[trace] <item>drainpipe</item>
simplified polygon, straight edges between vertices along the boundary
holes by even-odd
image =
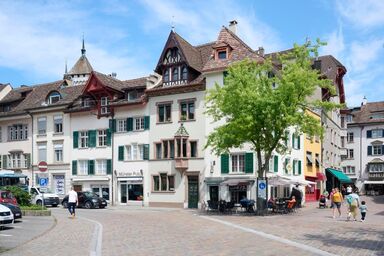
[[[30,159],[31,173],[31,184],[30,182],[29,186],[34,186],[34,170],[33,166],[34,144],[34,119],[32,114],[28,111],[27,110],[27,114],[31,117],[32,121],[31,130],[31,155]]]
[[[362,181],[363,183],[363,177],[362,162],[362,139],[364,126],[361,127],[360,136],[360,177],[359,177]]]
[[[112,127],[109,129],[112,129],[111,134],[111,147],[112,153],[111,151],[112,156],[111,163],[111,172],[112,170],[111,176],[112,180],[112,184],[111,193],[112,201],[111,203],[113,207],[114,205],[115,196],[114,189],[115,189],[114,182],[114,174],[116,171],[114,169],[114,136],[115,130],[113,126],[114,120],[114,116],[112,113]]]

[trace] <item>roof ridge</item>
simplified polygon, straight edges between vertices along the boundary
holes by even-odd
[[[223,26],[223,30],[224,29],[228,32],[245,47],[249,50],[254,53],[257,53],[249,46],[239,37],[229,29],[225,26]]]

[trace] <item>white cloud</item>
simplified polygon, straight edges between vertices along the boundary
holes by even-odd
[[[320,48],[320,55],[332,55],[338,59],[342,59],[343,53],[345,49],[344,37],[341,25],[340,25],[338,29],[334,31],[330,34],[324,37],[327,44],[326,46]]]
[[[364,42],[352,42],[350,48],[350,60],[351,68],[356,72],[361,72],[374,65],[374,62],[378,59],[380,55],[380,51],[382,51],[383,47],[384,39],[378,40],[371,40]]]
[[[349,22],[355,26],[361,28],[371,28],[380,26],[384,25],[384,1],[380,0],[350,0],[348,1],[337,1],[337,9],[344,19],[345,19]]]

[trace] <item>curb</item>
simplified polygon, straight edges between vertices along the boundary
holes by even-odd
[[[51,216],[51,211],[49,210],[21,210],[22,212],[22,216]]]

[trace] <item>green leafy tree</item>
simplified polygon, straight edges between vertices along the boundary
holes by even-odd
[[[332,81],[324,78],[320,75],[318,70],[312,69],[312,59],[318,56],[318,48],[323,44],[319,40],[313,45],[309,42],[303,45],[295,45],[293,49],[284,55],[277,56],[277,60],[267,59],[261,64],[247,59],[236,63],[230,66],[223,86],[216,85],[207,92],[206,103],[206,113],[210,115],[214,121],[227,120],[224,124],[215,128],[208,136],[206,147],[211,147],[213,152],[218,155],[227,152],[234,147],[240,147],[246,143],[251,145],[256,154],[258,165],[258,177],[264,177],[273,151],[284,153],[287,149],[285,142],[287,136],[286,132],[289,127],[295,127],[297,134],[305,133],[311,136],[317,135],[322,137],[323,129],[320,122],[305,110],[319,108],[327,112],[342,105],[310,99],[317,88],[327,88],[334,95],[335,89]]]
[[[19,205],[22,206],[28,206],[32,203],[30,203],[31,197],[29,193],[21,188],[17,186],[7,186],[3,188],[3,189],[11,191],[13,195],[16,199]]]

